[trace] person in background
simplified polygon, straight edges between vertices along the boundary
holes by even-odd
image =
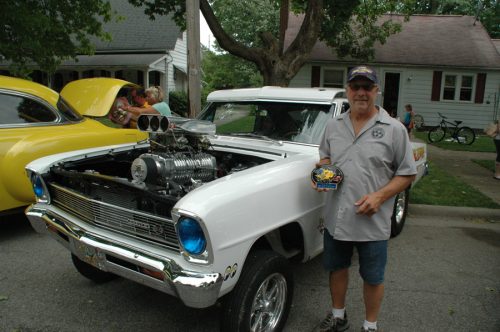
[[[150,106],[146,100],[146,93],[144,89],[142,88],[131,89],[131,97],[133,104],[132,106],[143,108],[149,108]]]
[[[164,95],[162,90],[160,86],[152,86],[147,89],[146,90],[146,99],[151,106],[160,114],[164,115],[165,116],[171,116],[172,114],[168,104],[164,101]]]
[[[160,114],[166,116],[170,116],[172,115],[169,107],[167,103],[163,101],[163,92],[159,86],[153,86],[145,90],[145,100],[149,106],[145,107],[129,106],[124,109],[132,114],[132,120],[136,121],[140,114]]]
[[[497,133],[495,137],[493,139],[496,149],[496,154],[497,152],[495,163],[495,172],[493,178],[497,180],[500,180],[500,121],[496,120],[497,129]]]
[[[403,119],[403,123],[407,130],[409,136],[414,126],[414,113],[411,104],[407,104],[406,106],[405,104],[405,114]]]
[[[327,191],[324,209],[324,242],[323,263],[325,268],[329,273],[330,293],[332,306],[326,317],[314,331],[343,331],[349,328],[345,306],[348,287],[349,269],[354,248],[356,248],[359,256],[359,271],[363,281],[365,319],[361,331],[377,331],[377,320],[384,293],[384,275],[387,258],[387,249],[391,231],[391,217],[393,210],[395,195],[405,190],[414,179],[417,172],[409,137],[401,122],[393,118],[383,109],[374,104],[379,90],[377,76],[374,70],[366,66],[357,66],[348,73],[346,92],[350,106],[349,111],[328,120],[319,148],[319,161],[317,165],[332,165],[343,171],[344,177],[338,189]],[[319,189],[313,182],[313,188],[320,192],[326,189]]]

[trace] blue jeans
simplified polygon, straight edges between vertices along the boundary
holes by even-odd
[[[384,279],[385,268],[387,260],[387,252],[388,240],[362,242],[348,241],[340,241],[333,238],[325,228],[324,235],[324,241],[323,264],[325,269],[332,272],[350,267],[354,246],[357,249],[359,258],[359,273],[365,282],[372,285],[378,285],[383,283]]]

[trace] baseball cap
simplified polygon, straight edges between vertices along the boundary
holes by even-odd
[[[364,77],[376,84],[378,84],[378,80],[376,72],[371,68],[367,66],[359,66],[352,68],[349,72],[347,78],[347,82],[349,82],[353,80],[357,77]]]

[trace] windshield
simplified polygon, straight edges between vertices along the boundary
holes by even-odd
[[[250,102],[232,103],[217,102],[209,104],[200,117],[200,119],[211,121],[217,125],[217,134],[222,134],[255,137],[265,137],[277,140],[283,140],[304,143],[315,144],[319,144],[322,135],[327,121],[331,117],[336,106],[335,104],[330,105],[308,104],[288,103],[282,101],[278,102]]]

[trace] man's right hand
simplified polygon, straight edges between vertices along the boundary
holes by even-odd
[[[321,167],[319,166],[331,164],[331,160],[328,158],[322,158],[324,159],[320,159],[315,165],[316,168]],[[316,184],[312,181],[311,182],[311,187],[318,192],[326,192],[329,190],[327,189],[321,188],[317,188]]]

